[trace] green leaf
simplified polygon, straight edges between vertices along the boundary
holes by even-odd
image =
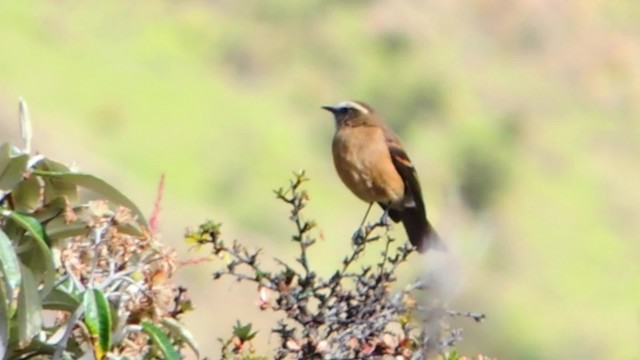
[[[195,354],[197,359],[200,359],[199,353],[199,349],[194,337],[192,333],[182,324],[173,318],[168,317],[163,319],[162,320],[162,324],[168,328],[174,336],[188,344]]]
[[[16,307],[14,299],[14,295],[21,285],[22,280],[19,261],[14,249],[11,241],[4,232],[0,229],[0,261],[1,273],[4,280],[4,285],[6,285],[6,298],[8,302],[9,310],[9,316],[11,317],[15,313]]]
[[[0,146],[0,190],[9,191],[13,190],[16,185],[18,185],[23,178],[30,155],[22,153],[14,147],[6,143]]]
[[[51,310],[55,310],[71,312],[75,311],[80,304],[79,300],[75,297],[67,292],[62,290],[58,288],[54,288],[42,301],[42,305],[43,309]]]
[[[11,241],[4,232],[0,229],[0,265],[2,268],[2,274],[8,287],[8,298],[13,298],[13,292],[21,285],[21,280],[20,265]]]
[[[54,345],[43,342],[38,339],[39,338],[34,338],[27,346],[23,348],[19,348],[16,344],[11,343],[8,350],[7,359],[39,359],[38,355],[39,356],[49,359],[51,358],[51,356],[45,357],[45,355],[53,355],[56,349]]]
[[[44,224],[56,217],[60,215],[65,211],[67,204],[64,198],[59,197],[49,202],[31,214],[33,217],[41,223]]]
[[[38,208],[40,197],[40,185],[36,176],[30,176],[30,177],[20,182],[11,194],[15,210],[28,213],[32,212]]]
[[[52,290],[55,280],[55,268],[51,251],[46,240],[46,235],[42,226],[35,218],[13,211],[6,211],[1,214],[7,216],[26,231],[30,236],[27,240],[32,240],[36,246],[20,254],[21,261],[35,273],[44,277],[44,282],[42,291],[42,295],[45,296]]]
[[[91,228],[79,217],[75,220],[67,223],[64,215],[60,215],[49,222],[46,226],[46,233],[49,238],[54,244],[56,240],[83,235],[87,235],[91,232]]]
[[[109,351],[111,344],[111,317],[109,304],[104,294],[99,289],[89,289],[85,291],[83,299],[84,315],[84,321],[90,333],[94,339],[94,349],[96,359],[102,359],[103,355]]]
[[[75,202],[78,198],[78,193],[76,184],[71,183],[55,177],[43,177],[45,191],[44,192],[46,202],[49,202],[59,197],[66,197],[71,202]],[[36,165],[35,169],[47,172],[70,173],[70,169],[64,164],[45,158]]]
[[[22,284],[18,298],[17,318],[18,326],[18,339],[20,347],[25,347],[30,343],[33,337],[39,333],[42,327],[42,313],[41,300],[38,291],[38,283],[32,271],[21,263]]]
[[[44,178],[52,178],[59,179],[65,182],[86,188],[95,192],[103,196],[108,200],[126,207],[130,209],[133,213],[139,217],[139,221],[148,229],[148,225],[145,216],[136,205],[136,204],[118,190],[104,180],[89,174],[65,172],[53,172],[37,170],[33,173]]]
[[[243,325],[238,321],[236,321],[236,325],[234,326],[233,331],[234,336],[236,336],[242,341],[248,341],[254,338],[258,331],[251,333],[252,328],[252,324],[250,323]]]
[[[165,360],[179,360],[180,356],[176,349],[173,346],[167,335],[159,328],[152,323],[145,320],[142,324],[143,331],[148,334],[152,342],[158,347],[160,351],[164,356]]]
[[[115,226],[119,233],[120,233],[136,237],[143,237],[144,233],[141,227],[136,223],[132,221],[129,221],[125,222],[120,222]]]
[[[455,351],[453,351],[446,355],[445,354],[445,359],[448,360],[459,360],[459,354]]]
[[[6,292],[4,286],[0,285],[0,359],[5,359],[6,354],[9,341],[9,330],[10,332],[9,323],[10,316],[9,313],[9,306],[11,301]]]
[[[8,165],[11,161],[13,155],[19,154],[19,152],[16,148],[5,142],[0,147],[0,173],[4,171],[4,170]]]
[[[42,226],[36,219],[30,216],[14,211],[4,211],[3,215],[7,216],[17,223],[21,227],[29,233],[32,237],[41,242],[47,247],[46,235]]]

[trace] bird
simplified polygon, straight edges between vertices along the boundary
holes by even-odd
[[[347,188],[357,197],[369,204],[363,224],[373,204],[378,203],[384,211],[383,218],[387,215],[395,222],[402,222],[407,234],[409,242],[422,254],[429,249],[446,250],[446,246],[428,220],[417,173],[399,138],[386,124],[382,117],[369,105],[361,101],[343,101],[334,105],[321,107],[333,114],[335,121],[335,132],[332,143],[333,162],[338,175]]]

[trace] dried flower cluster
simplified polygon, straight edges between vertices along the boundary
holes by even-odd
[[[129,359],[152,358],[179,359],[188,346],[199,356],[197,348],[189,331],[179,322],[178,317],[191,308],[185,289],[177,286],[172,279],[177,267],[175,252],[155,240],[163,191],[163,177],[158,188],[157,200],[149,223],[137,205],[117,189],[102,179],[39,154],[32,155],[30,151],[30,122],[25,102],[20,102],[20,119],[25,143],[22,149],[8,143],[0,144],[0,279],[0,359],[50,358],[54,360],[88,358]],[[85,202],[86,190],[100,200]]]
[[[149,334],[139,331],[139,325],[144,321],[159,323],[176,320],[178,316],[191,307],[184,288],[178,287],[172,280],[177,264],[175,252],[156,241],[147,232],[128,231],[134,229],[135,222],[127,208],[119,207],[113,212],[106,201],[92,201],[80,211],[69,211],[66,219],[69,223],[73,222],[82,223],[91,229],[88,236],[81,235],[69,238],[61,248],[60,257],[62,273],[59,281],[70,293],[83,291],[88,288],[96,288],[103,292],[116,313],[117,324],[114,324],[115,341],[110,353],[115,356],[119,355],[135,358],[148,352]],[[81,323],[77,323],[72,334],[78,344],[87,336]],[[57,321],[62,324],[67,322],[68,312],[59,312]]]
[[[447,357],[456,355],[447,351],[461,338],[461,329],[448,330],[444,317],[463,315],[481,321],[484,315],[449,311],[438,306],[428,307],[420,306],[416,297],[427,289],[420,280],[395,293],[391,287],[397,281],[396,272],[414,251],[408,243],[398,247],[388,232],[388,223],[381,221],[366,225],[353,247],[353,251],[345,257],[340,267],[328,279],[318,275],[309,262],[307,254],[316,239],[310,235],[316,224],[303,218],[301,213],[309,198],[300,186],[307,180],[303,172],[296,175],[289,188],[276,191],[276,197],[291,207],[291,219],[296,229],[292,239],[300,247],[296,265],[277,259],[280,271],[267,271],[259,264],[261,250],[251,251],[235,241],[228,246],[222,238],[219,225],[209,222],[187,233],[187,238],[200,244],[210,244],[213,253],[225,261],[224,268],[212,274],[215,280],[227,275],[239,281],[247,281],[257,284],[259,309],[281,312],[284,316],[272,330],[280,339],[280,344],[275,350],[274,359],[311,359],[315,358],[344,359],[376,358],[385,355],[400,359],[425,359],[440,354]],[[251,326],[238,323],[234,329],[232,338],[223,342],[223,358],[249,359],[250,340],[257,334],[251,331]],[[354,270],[355,265],[369,243],[380,240],[386,243],[378,263],[374,266],[364,266]]]

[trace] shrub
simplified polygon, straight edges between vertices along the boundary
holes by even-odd
[[[276,197],[290,207],[290,219],[296,228],[292,239],[300,251],[295,264],[289,264],[279,259],[275,259],[281,269],[277,271],[267,271],[261,263],[262,250],[251,250],[236,242],[228,243],[222,239],[219,223],[207,222],[188,232],[185,238],[192,243],[211,246],[212,252],[224,262],[223,267],[212,275],[215,281],[225,276],[257,285],[258,306],[263,310],[279,312],[283,316],[271,331],[279,336],[279,344],[274,351],[273,359],[293,358],[300,359],[326,358],[331,359],[349,359],[376,358],[384,355],[407,359],[425,359],[440,354],[446,358],[458,358],[450,349],[461,337],[461,329],[450,329],[444,320],[445,316],[467,316],[481,322],[485,315],[473,313],[464,313],[448,310],[442,306],[422,306],[418,294],[429,290],[421,279],[394,293],[392,287],[397,281],[396,273],[399,267],[406,262],[414,250],[407,241],[398,246],[388,232],[390,226],[382,220],[365,226],[360,239],[353,245],[353,251],[344,258],[340,267],[328,278],[320,276],[308,259],[308,253],[317,240],[312,235],[316,223],[305,219],[302,213],[309,198],[301,186],[307,179],[303,171],[295,175],[288,188],[276,190]],[[251,325],[238,322],[230,339],[223,340],[222,359],[257,359],[250,342],[256,335]],[[385,241],[384,249],[375,266],[356,266],[367,245],[374,241]]]
[[[187,345],[197,351],[190,334],[179,322],[178,316],[191,308],[183,290],[171,281],[176,268],[175,253],[159,242],[139,208],[119,191],[98,177],[72,170],[66,165],[43,156],[29,154],[29,123],[25,105],[21,102],[21,120],[26,147],[22,150],[6,143],[0,146],[0,276],[0,359],[23,359],[39,355],[57,359],[80,358],[92,353],[95,358],[138,358],[150,356],[178,359]],[[85,190],[95,192],[100,200],[82,201]]]

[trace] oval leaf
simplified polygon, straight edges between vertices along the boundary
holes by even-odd
[[[44,193],[46,202],[49,202],[58,197],[66,197],[71,202],[77,201],[78,197],[78,193],[76,185],[54,177],[43,177],[45,191]],[[45,158],[36,165],[35,169],[50,172],[69,173],[70,169],[64,164]]]
[[[30,238],[36,246],[28,251],[20,254],[20,260],[36,274],[44,277],[44,283],[41,295],[45,296],[52,290],[55,280],[55,268],[51,251],[46,240],[46,235],[42,226],[35,218],[13,211],[7,211],[2,214],[7,216],[17,224],[28,232],[31,236]]]
[[[72,295],[58,288],[54,288],[42,301],[42,305],[43,309],[50,310],[57,310],[61,311],[74,312],[79,305],[79,301]]]
[[[173,318],[168,317],[163,319],[162,320],[162,324],[168,328],[174,336],[185,342],[192,349],[195,354],[197,359],[200,359],[199,352],[199,348],[192,333],[182,324]]]
[[[35,211],[30,215],[32,216],[41,223],[45,224],[52,219],[60,215],[64,212],[67,207],[67,203],[64,198],[59,197],[49,202]]]
[[[97,289],[89,289],[85,291],[83,300],[84,314],[84,321],[94,341],[94,349],[96,359],[102,359],[103,355],[109,351],[111,344],[111,317],[109,304],[103,293]]]
[[[1,273],[4,280],[4,286],[0,285],[6,292],[6,296],[9,315],[11,317],[15,314],[16,306],[14,295],[21,285],[22,279],[19,261],[17,257],[11,241],[5,233],[0,229],[0,261]]]
[[[40,201],[40,185],[36,176],[30,176],[30,177],[20,182],[11,194],[15,210],[30,213],[37,209]]]
[[[13,155],[15,154],[17,150],[8,143],[4,142],[0,147],[0,173],[2,173],[6,167],[7,167],[11,160]]]
[[[32,338],[38,334],[42,327],[42,310],[40,297],[38,293],[38,283],[35,276],[31,270],[25,266],[21,264],[22,283],[18,297],[17,319],[19,343],[20,347],[25,347],[31,342]]]
[[[87,235],[91,232],[91,228],[84,222],[79,219],[67,223],[64,218],[64,214],[54,219],[49,222],[46,227],[46,233],[49,239],[55,244],[57,240],[83,235]]]
[[[14,291],[18,289],[21,283],[21,275],[19,262],[11,241],[4,232],[0,229],[0,265],[2,268],[2,273],[7,285],[7,298],[12,300]]]
[[[7,216],[13,220],[21,227],[29,233],[35,239],[47,246],[46,235],[42,226],[36,219],[30,216],[14,211],[7,211],[2,214]]]
[[[105,197],[105,199],[124,206],[130,209],[134,214],[138,216],[140,222],[148,229],[148,225],[145,216],[136,205],[127,197],[107,182],[99,178],[92,175],[82,173],[62,172],[54,172],[34,170],[34,173],[44,178],[56,178],[68,183],[83,187],[93,191]]]
[[[142,324],[143,331],[148,334],[152,342],[156,345],[167,360],[180,360],[180,356],[176,349],[173,346],[167,335],[159,328],[153,324],[145,320]]]
[[[0,149],[0,190],[10,191],[22,181],[27,165],[29,159],[29,155],[21,153],[11,146],[5,143]]]
[[[5,287],[0,284],[0,359],[4,359],[7,352],[7,348],[9,341],[9,318],[10,320],[9,309],[10,299],[5,291]]]
[[[34,338],[29,345],[24,348],[19,348],[13,343],[9,343],[8,353],[6,359],[40,359],[42,358],[51,359],[56,349],[54,345],[47,343],[43,342],[37,338]]]
[[[116,225],[118,232],[128,235],[136,237],[143,237],[144,233],[140,226],[136,223],[132,221],[127,221],[129,222],[121,222]]]
[[[71,209],[74,215],[72,221],[68,221],[66,213],[62,213],[47,223],[45,230],[48,238],[52,244],[56,244],[56,241],[66,238],[75,236],[88,235],[91,231],[89,224],[93,219],[94,216],[90,209],[86,206],[76,206]]]

